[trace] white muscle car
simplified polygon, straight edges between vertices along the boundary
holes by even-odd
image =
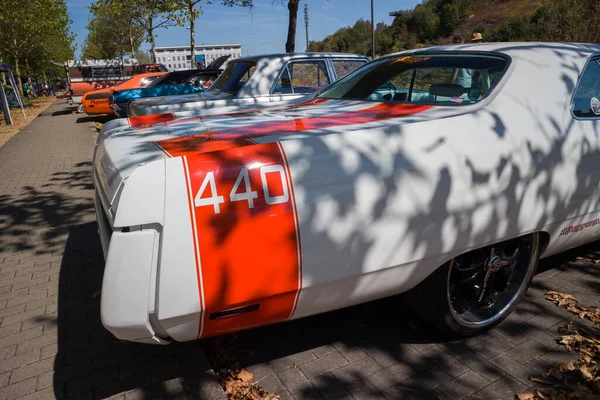
[[[147,343],[193,340],[312,315],[408,291],[414,307],[432,323],[451,333],[473,336],[502,322],[523,295],[535,271],[538,259],[600,238],[600,108],[600,45],[533,43],[502,43],[437,47],[385,56],[365,65],[303,103],[279,109],[183,119],[156,119],[150,127],[104,135],[97,144],[93,168],[99,229],[106,255],[100,312],[104,326],[118,338]]]

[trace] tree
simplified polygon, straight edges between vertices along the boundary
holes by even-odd
[[[179,24],[183,26],[185,23],[189,23],[191,55],[192,63],[195,59],[195,23],[202,13],[202,3],[211,4],[211,0],[174,0],[177,8],[181,15],[179,19]],[[251,8],[253,5],[253,0],[221,0],[221,4],[229,7],[238,6]]]
[[[441,6],[439,11],[440,21],[440,31],[441,35],[446,36],[452,35],[461,23],[459,10],[452,4],[445,4]]]
[[[82,51],[83,58],[90,59],[114,59],[118,58],[123,59],[126,53],[129,53],[133,58],[143,39],[143,30],[133,19],[126,14],[114,14],[109,11],[95,9],[87,26],[88,32]]]
[[[54,67],[50,67],[48,61],[52,59],[60,61],[65,61],[73,56],[73,35],[70,31],[71,22],[68,16],[65,0],[3,0],[0,9],[0,52],[5,60],[11,64],[18,82],[19,89],[22,94],[22,82],[21,77],[24,66],[27,76],[44,74],[51,68],[55,71],[60,71]]]
[[[299,6],[300,0],[288,0],[287,5],[289,17],[287,40],[285,46],[285,51],[288,53],[293,53],[295,50],[295,43],[297,23],[297,17]],[[277,3],[284,5],[284,0],[272,0],[272,4],[274,5]]]
[[[161,28],[165,28],[178,25],[179,22],[178,17],[179,7],[175,0],[96,0],[91,7],[92,12],[103,7],[109,10],[114,15],[123,14],[128,16],[140,26],[144,33],[144,38],[151,45],[152,57],[152,62],[157,63],[155,42],[156,36],[156,31]]]

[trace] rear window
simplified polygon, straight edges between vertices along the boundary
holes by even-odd
[[[444,105],[459,105],[476,103],[488,95],[504,73],[508,65],[508,59],[497,55],[458,53],[415,55],[388,57],[374,61],[345,77],[319,94],[320,98],[341,99],[354,99],[371,101]]]
[[[210,91],[221,92],[231,94],[237,94],[241,88],[242,88],[252,75],[256,69],[256,63],[252,61],[241,61],[237,62],[230,62],[225,69],[210,88]]]
[[[149,84],[149,86],[176,85],[183,84],[192,76],[194,71],[174,71],[176,72],[169,73],[161,76]]]
[[[582,118],[600,118],[600,57],[595,57],[590,60],[586,66],[581,76],[573,97],[571,106],[573,114],[577,117]]]

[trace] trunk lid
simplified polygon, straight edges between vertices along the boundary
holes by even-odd
[[[380,128],[384,126],[395,126],[462,114],[470,108],[441,107],[437,108],[428,105],[396,104],[373,102],[317,99],[279,109],[253,110],[245,110],[229,114],[179,119],[167,118],[160,123],[117,130],[100,141],[97,146],[94,162],[95,175],[104,192],[110,206],[115,207],[118,196],[119,188],[131,173],[140,166],[150,162],[168,157],[176,157],[188,154],[216,151],[231,147],[283,140],[287,137],[297,139],[311,135]]]

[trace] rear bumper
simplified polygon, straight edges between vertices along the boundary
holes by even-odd
[[[150,344],[168,344],[168,341],[157,336],[151,322],[155,297],[156,281],[156,265],[158,261],[159,233],[153,230],[142,230],[133,232],[113,232],[111,239],[103,278],[101,302],[101,319],[104,327],[119,339]]]

